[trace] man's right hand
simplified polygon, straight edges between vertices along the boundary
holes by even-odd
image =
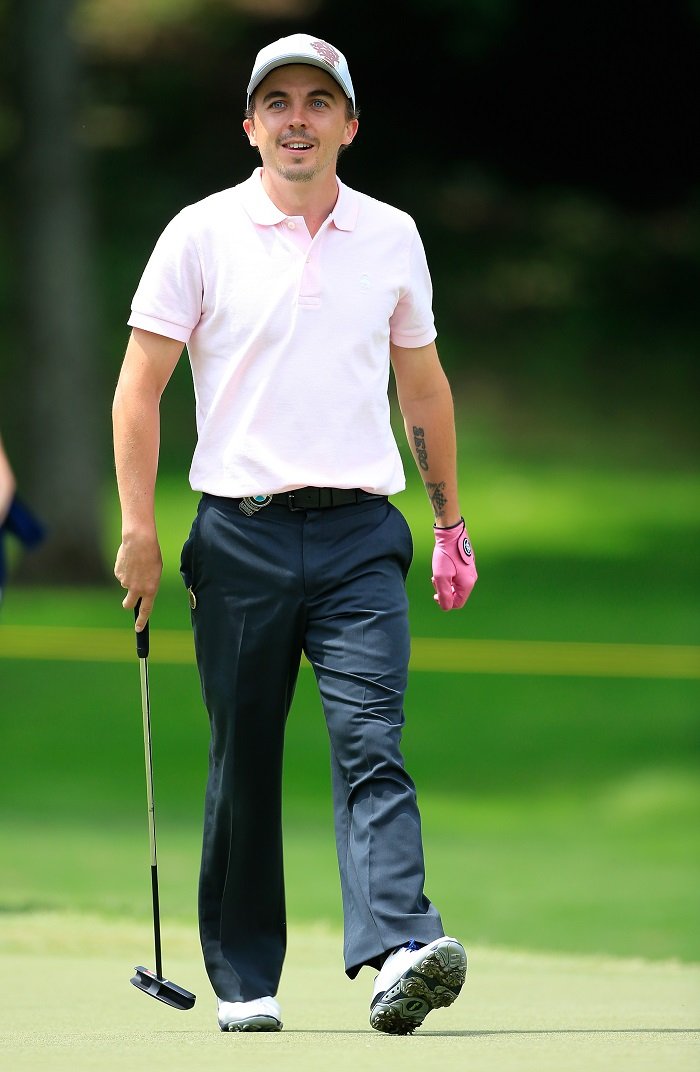
[[[156,535],[146,536],[124,536],[117,554],[114,570],[115,576],[127,593],[121,604],[127,610],[134,608],[140,598],[141,604],[135,626],[137,633],[144,628],[150,616],[159,585],[162,572],[162,556]]]

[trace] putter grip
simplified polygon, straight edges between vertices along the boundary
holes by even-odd
[[[147,658],[149,654],[149,623],[147,622],[143,630],[136,633],[136,650],[138,658]],[[135,621],[138,617],[141,602],[140,598],[134,609],[134,615]]]

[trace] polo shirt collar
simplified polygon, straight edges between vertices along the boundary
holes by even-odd
[[[254,223],[261,225],[276,225],[287,218],[286,214],[277,208],[267,195],[262,185],[261,179],[262,169],[256,168],[250,178],[241,184],[240,189],[244,208]]]
[[[359,199],[357,193],[337,179],[339,191],[339,195],[330,218],[338,229],[348,231],[354,230],[357,220],[359,209]]]
[[[241,184],[240,189],[244,208],[255,224],[273,226],[287,219],[287,215],[275,206],[263,188],[261,179],[262,169],[257,167],[250,178]],[[331,221],[339,230],[352,231],[356,224],[359,208],[359,200],[355,191],[336,179],[339,191],[338,198],[330,216]]]

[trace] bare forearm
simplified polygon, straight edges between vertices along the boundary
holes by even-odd
[[[114,573],[127,593],[123,601],[124,609],[131,609],[141,600],[136,629],[143,629],[151,611],[162,573],[162,559],[157,537],[154,506],[160,435],[160,398],[181,352],[182,343],[135,329],[131,336],[120,375],[113,406],[114,452],[119,496],[122,510],[122,541],[117,553]]]
[[[125,609],[132,609],[141,600],[137,628],[143,628],[150,614],[159,585],[162,571],[162,559],[156,529],[154,504],[159,442],[159,408],[157,396],[135,392],[120,380],[113,407],[114,446],[118,488],[122,511],[122,537],[115,564],[115,576],[128,592],[122,603]]]
[[[155,515],[154,502],[160,435],[159,398],[152,394],[135,389],[134,384],[120,382],[115,395],[113,410],[114,451],[117,483],[122,513],[122,530],[123,538],[139,533],[155,533]]]
[[[391,356],[396,382],[399,405],[403,416],[408,440],[435,515],[435,524],[439,527],[449,527],[459,522],[461,516],[458,496],[456,462],[456,443],[453,400],[449,384],[440,362],[435,342],[416,348],[403,348],[391,343]]]
[[[461,518],[457,482],[456,459],[456,443],[452,397],[446,379],[437,391],[427,396],[403,401],[402,408],[407,438],[434,512],[436,526],[447,527],[458,522]]]
[[[116,390],[113,407],[114,448],[118,487],[123,517],[124,533],[155,533],[154,500],[160,437],[160,399],[182,350],[182,343],[135,328],[129,341]]]

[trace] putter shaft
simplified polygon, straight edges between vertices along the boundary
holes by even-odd
[[[145,654],[139,656],[144,737],[144,746],[150,856],[154,930],[154,938],[156,973],[159,978],[163,978],[161,944],[156,836],[153,782],[149,683],[148,668],[148,635],[141,645],[141,650],[145,650]],[[137,652],[139,639],[143,638],[143,633],[137,638]]]
[[[152,762],[150,701],[148,666],[149,644],[149,627],[147,623],[144,629],[136,635],[136,648],[140,666],[141,690],[148,814],[149,841],[150,845],[154,935],[156,970],[155,974],[143,966],[137,966],[131,981],[134,986],[151,996],[179,1010],[190,1010],[195,1004],[195,995],[164,978],[162,965],[158,883],[154,796]],[[140,599],[134,610],[135,618],[139,617]]]

